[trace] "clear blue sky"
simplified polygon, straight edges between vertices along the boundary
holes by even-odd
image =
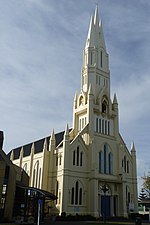
[[[72,127],[72,114],[73,100],[76,90],[80,90],[80,81],[82,61],[82,55],[88,30],[90,18],[94,11],[96,2],[95,0],[0,0],[0,130],[4,130],[5,136],[4,150],[8,152],[13,148],[33,141],[51,134],[53,127],[56,133],[64,129],[67,123]],[[109,55],[111,79],[111,96],[116,92],[119,104],[120,122],[120,131],[129,149],[132,141],[134,141],[137,152],[138,177],[150,171],[150,146],[149,142],[150,130],[150,27],[150,0],[99,0],[99,12],[103,22],[103,27],[107,51]]]

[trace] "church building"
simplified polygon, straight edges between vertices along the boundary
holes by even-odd
[[[81,89],[79,94],[75,94],[73,110],[73,125],[71,129],[67,125],[65,131],[55,134],[54,129],[50,136],[19,147],[10,151],[10,158],[13,163],[23,168],[30,177],[29,186],[42,189],[57,195],[58,198],[53,205],[51,209],[60,214],[64,211],[67,215],[72,214],[91,215],[95,217],[104,216],[117,216],[128,217],[129,212],[137,212],[137,184],[136,161],[136,153],[134,143],[129,151],[122,137],[119,132],[119,120],[118,105],[116,93],[112,101],[110,95],[110,81],[109,58],[105,44],[101,19],[99,22],[98,8],[97,5],[94,14],[91,18],[87,37],[83,54],[83,63],[81,75]]]

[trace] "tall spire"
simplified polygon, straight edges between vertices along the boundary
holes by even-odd
[[[104,38],[102,26],[102,21],[99,22],[99,20],[98,5],[96,5],[94,16],[91,16],[91,18],[89,28],[86,44],[86,47],[100,47],[106,50],[106,48]]]
[[[99,22],[98,9],[98,4],[97,4],[95,9],[94,20],[94,25],[99,26]]]

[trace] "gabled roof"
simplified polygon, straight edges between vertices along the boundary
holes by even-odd
[[[10,157],[12,150],[14,155],[14,160],[19,158],[21,149],[23,148],[23,157],[29,156],[31,153],[32,144],[34,143],[35,151],[34,149],[34,154],[38,153],[43,152],[44,145],[45,139],[47,143],[47,146],[49,146],[50,137],[52,136],[47,136],[47,137],[40,139],[36,141],[33,141],[33,142],[16,148],[11,150],[8,155]],[[56,134],[55,133],[56,145],[57,147],[63,139],[64,133],[66,131],[61,131],[63,132],[60,132]],[[69,132],[71,130],[70,128]]]

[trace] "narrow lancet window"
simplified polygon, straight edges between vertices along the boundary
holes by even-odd
[[[103,52],[101,50],[101,69],[103,65]]]

